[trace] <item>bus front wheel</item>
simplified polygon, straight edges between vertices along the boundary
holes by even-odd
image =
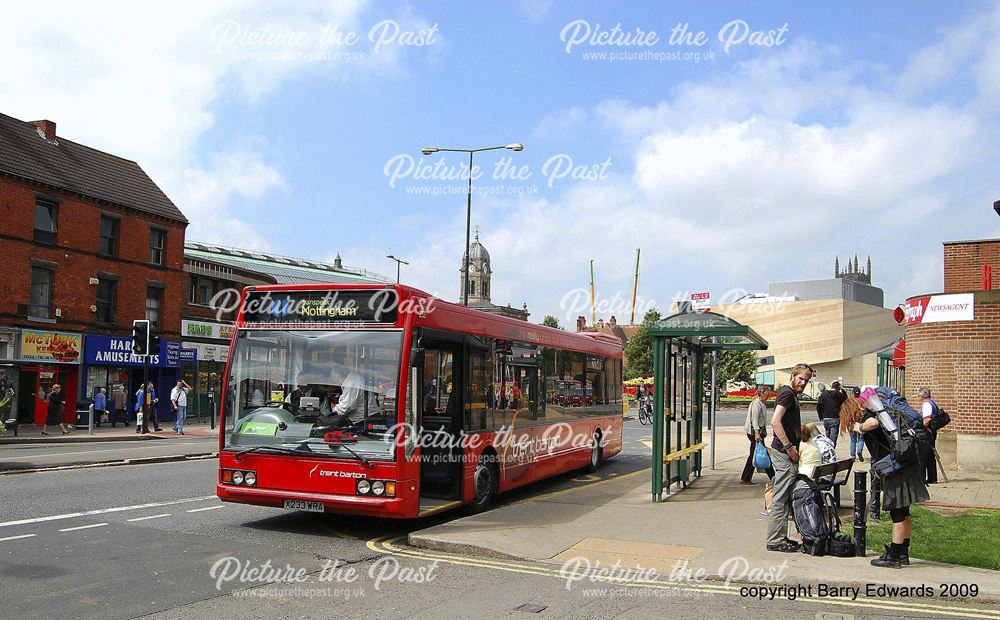
[[[476,513],[486,510],[492,503],[496,495],[498,487],[498,477],[496,464],[489,459],[487,455],[482,455],[478,461],[474,475],[473,486],[474,496],[469,508],[471,512]]]

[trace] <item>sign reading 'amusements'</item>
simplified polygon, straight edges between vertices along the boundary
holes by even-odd
[[[248,293],[244,304],[243,319],[245,323],[367,323],[395,324],[399,311],[399,298],[394,288],[372,290],[350,291],[298,291],[292,292],[270,291],[255,291]]]

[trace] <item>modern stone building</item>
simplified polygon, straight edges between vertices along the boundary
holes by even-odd
[[[772,283],[768,293],[749,295],[735,303],[712,306],[712,310],[749,326],[771,345],[764,355],[756,381],[761,384],[780,385],[787,382],[789,369],[799,362],[809,363],[818,374],[807,390],[807,394],[814,395],[837,379],[846,385],[877,384],[878,352],[891,348],[904,332],[894,319],[892,310],[883,307],[883,290],[871,285],[871,264],[869,259],[866,271],[860,270],[856,256],[842,272],[838,259],[835,264],[835,279]]]

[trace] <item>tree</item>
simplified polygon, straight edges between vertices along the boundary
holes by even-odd
[[[652,339],[649,333],[650,326],[661,319],[660,313],[655,309],[651,309],[644,315],[642,323],[636,332],[628,342],[625,349],[626,365],[624,371],[624,379],[631,379],[653,375],[653,348]]]
[[[719,352],[717,368],[717,383],[720,387],[720,392],[729,381],[740,381],[748,383],[755,383],[756,373],[759,363],[757,351],[723,350]],[[703,374],[705,385],[710,387],[711,376],[710,363],[710,354],[705,354],[703,364]]]
[[[546,315],[542,321],[542,325],[558,329],[561,329],[557,318],[551,315]]]

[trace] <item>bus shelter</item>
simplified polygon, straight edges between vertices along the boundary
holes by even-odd
[[[701,476],[703,464],[703,450],[708,445],[703,438],[703,361],[709,359],[712,378],[712,403],[716,402],[714,378],[719,350],[766,350],[769,344],[751,328],[723,315],[710,312],[686,312],[672,315],[650,326],[649,333],[653,341],[654,369],[653,422],[652,497],[653,502],[662,501],[664,492],[669,496],[672,484],[686,485],[692,475]]]

